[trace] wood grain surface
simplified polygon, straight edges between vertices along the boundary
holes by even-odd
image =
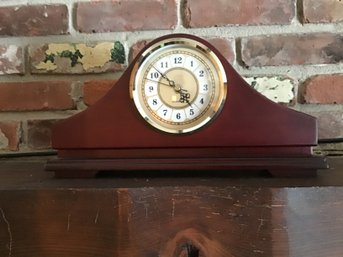
[[[218,174],[203,174],[192,175],[172,173],[157,176],[149,173],[111,176],[94,179],[54,179],[51,173],[43,172],[44,164],[41,160],[9,161],[0,159],[0,256],[69,257],[125,256],[136,257],[217,257],[286,256],[343,257],[343,178],[343,158],[329,159],[331,168],[325,173],[319,173],[318,178],[302,179],[276,179],[257,174],[252,174],[246,177]]]

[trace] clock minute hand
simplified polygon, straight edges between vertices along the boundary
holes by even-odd
[[[190,96],[190,95],[187,90],[181,89],[180,92],[180,100],[178,100],[182,103],[186,102],[191,108],[192,106],[189,100]]]

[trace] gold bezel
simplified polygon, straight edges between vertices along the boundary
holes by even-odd
[[[168,133],[181,134],[192,132],[197,130],[209,123],[219,114],[225,102],[227,93],[227,78],[222,64],[219,59],[212,50],[200,42],[189,38],[176,37],[162,40],[154,44],[145,50],[134,65],[131,73],[130,82],[130,95],[140,115],[151,125],[161,131],[167,132]],[[139,86],[137,86],[138,82],[142,80],[142,76],[145,67],[156,58],[156,54],[160,55],[166,50],[172,49],[170,48],[176,48],[180,49],[183,48],[190,49],[202,55],[213,67],[216,72],[216,76],[214,76],[214,82],[218,88],[214,94],[214,99],[199,118],[193,119],[186,123],[182,122],[176,122],[173,124],[169,124],[162,122],[158,119],[155,116],[143,103],[144,100]]]

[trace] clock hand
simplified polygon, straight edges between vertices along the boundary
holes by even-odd
[[[153,67],[161,76],[163,78],[167,80],[169,84],[169,86],[173,87],[176,91],[178,90],[175,89],[176,85],[174,81],[169,79],[166,75],[161,72],[156,68],[153,66]]]
[[[175,92],[180,93],[182,91],[188,91],[183,89],[182,90],[181,86],[180,86],[174,85],[176,86],[173,86]],[[170,86],[170,84],[164,83],[160,81],[157,82],[157,83],[168,86]],[[145,78],[145,79],[149,81],[156,82],[156,81],[151,79]]]
[[[190,96],[190,92],[189,94],[188,91],[183,89],[181,89],[180,94],[180,100],[178,100],[182,103],[186,102],[191,108],[192,106],[189,100]]]
[[[161,76],[163,78],[167,80],[168,82],[168,84],[160,82],[157,82],[164,85],[168,85],[172,87],[173,87],[175,92],[180,93],[180,102],[182,103],[186,102],[190,107],[192,107],[190,102],[189,101],[190,95],[187,90],[184,89],[183,90],[181,86],[176,84],[173,80],[171,80],[164,74],[160,71],[154,66],[152,66]]]
[[[165,83],[159,81],[159,82],[156,83],[158,83],[164,85],[169,86],[169,84]],[[145,78],[147,80],[152,82],[156,82],[157,81],[151,79]]]
[[[152,66],[161,76],[163,78],[167,80],[169,84],[169,86],[173,87],[175,91],[176,92],[180,93],[181,90],[184,90],[181,86],[176,84],[175,81],[171,80],[164,74],[156,68],[157,67]],[[158,82],[162,84],[164,83]]]
[[[184,89],[182,89],[179,85],[179,87],[174,89],[175,91],[181,94],[186,94],[188,91]],[[161,82],[162,81],[160,81],[156,83],[164,85],[169,86],[169,84]],[[157,81],[148,78],[144,78],[147,80],[152,82],[156,82]],[[187,98],[189,98],[188,96]]]

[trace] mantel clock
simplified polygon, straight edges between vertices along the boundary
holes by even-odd
[[[157,39],[148,44],[136,57],[118,81],[104,97],[86,110],[57,124],[53,129],[52,142],[53,146],[58,152],[58,158],[47,163],[47,170],[54,171],[57,177],[85,177],[94,176],[98,171],[133,170],[191,170],[195,172],[199,170],[240,170],[268,170],[272,175],[289,176],[315,175],[316,170],[327,166],[325,158],[312,155],[312,147],[317,144],[317,124],[315,118],[272,102],[250,87],[215,47],[205,40],[195,36],[186,34],[172,34]]]

